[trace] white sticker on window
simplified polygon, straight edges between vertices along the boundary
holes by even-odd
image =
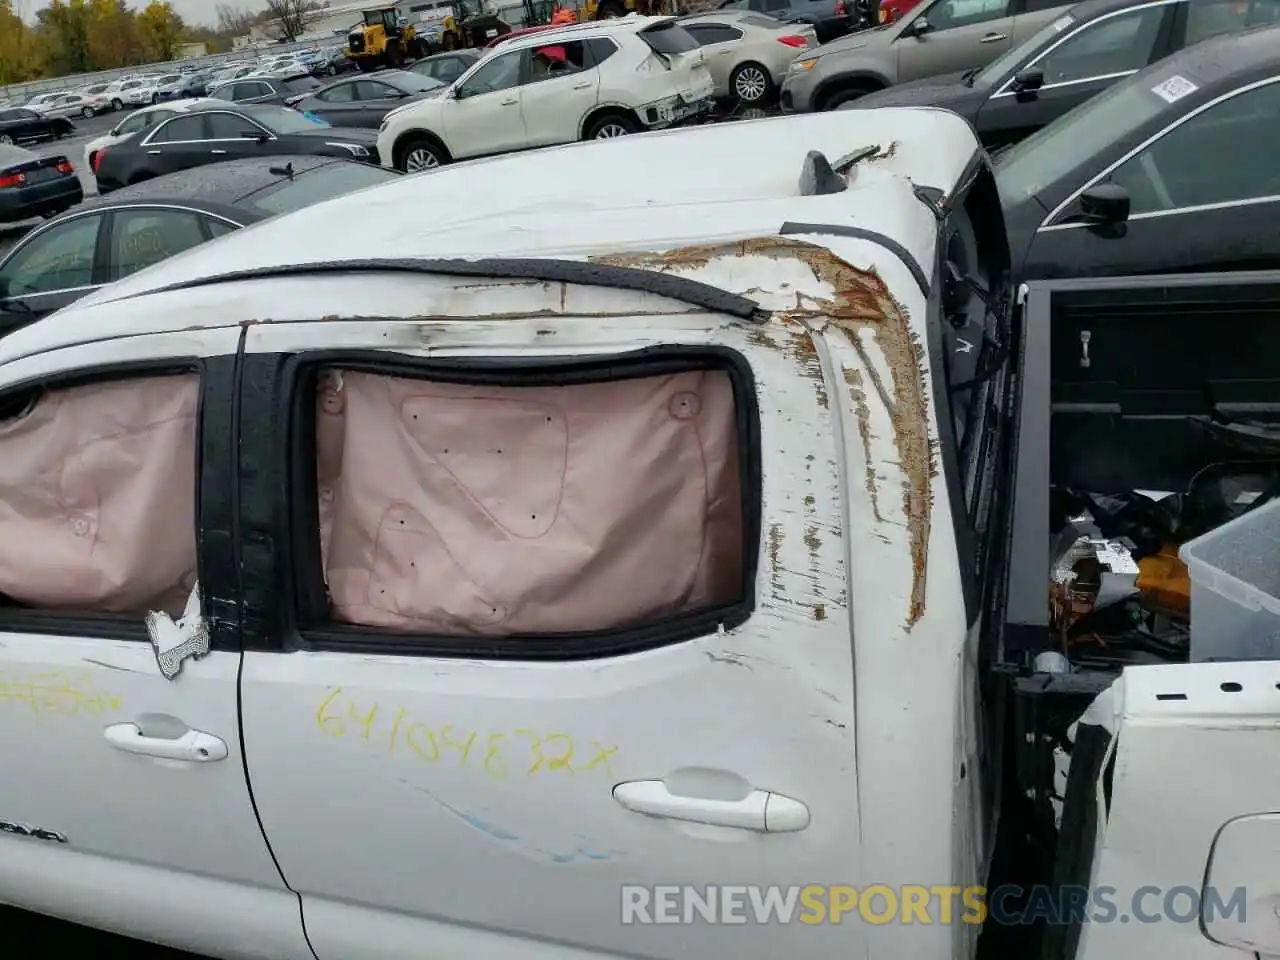
[[[1195,92],[1198,88],[1194,83],[1179,75],[1174,75],[1152,88],[1153,92],[1167,102],[1172,104],[1189,94]]]
[[[1073,24],[1074,20],[1070,15],[1064,15],[1054,22],[1053,25],[1055,32],[1061,32]]]

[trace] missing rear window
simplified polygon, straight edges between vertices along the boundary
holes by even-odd
[[[693,369],[600,382],[491,386],[328,367],[316,379],[315,445],[320,551],[333,623],[442,637],[529,638],[632,629],[743,602],[747,589],[741,422],[731,375],[723,369]]]

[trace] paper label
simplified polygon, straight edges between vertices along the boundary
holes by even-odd
[[[1066,29],[1074,23],[1074,19],[1069,15],[1065,15],[1054,22],[1053,25],[1055,32],[1061,32]]]
[[[1193,83],[1180,75],[1174,75],[1152,88],[1153,92],[1167,102],[1171,104],[1196,91],[1198,87]]]

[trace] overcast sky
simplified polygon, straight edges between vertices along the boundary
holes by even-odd
[[[216,8],[220,2],[225,2],[230,6],[243,10],[254,10],[266,7],[264,0],[169,0],[173,7],[185,21],[194,25],[215,26],[217,21]],[[20,11],[27,10],[24,19],[29,21],[34,20],[34,11],[48,5],[47,0],[15,0],[14,9]],[[126,0],[127,5],[134,9],[140,9],[146,5],[147,0]]]

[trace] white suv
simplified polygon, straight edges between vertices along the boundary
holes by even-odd
[[[710,110],[715,85],[697,41],[671,17],[631,17],[571,25],[507,41],[458,78],[444,96],[415,102],[387,113],[379,130],[378,148],[383,164],[413,173],[455,160],[589,139],[608,138],[685,122]]]

